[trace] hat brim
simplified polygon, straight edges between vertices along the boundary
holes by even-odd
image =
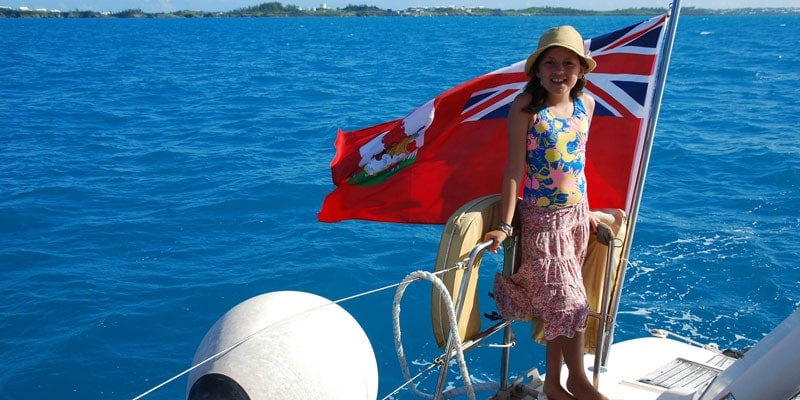
[[[532,69],[536,61],[540,55],[550,48],[555,47],[562,47],[572,51],[587,63],[587,69],[585,72],[590,72],[596,68],[597,64],[591,57],[583,54],[583,49],[578,50],[573,46],[561,43],[553,43],[538,49],[528,57],[525,66],[525,73],[529,76],[533,76]]]

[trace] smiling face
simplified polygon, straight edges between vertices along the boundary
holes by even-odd
[[[580,58],[572,51],[563,47],[554,46],[550,48],[539,57],[535,71],[536,77],[540,79],[541,84],[549,93],[567,95],[584,73],[585,68],[582,64]]]

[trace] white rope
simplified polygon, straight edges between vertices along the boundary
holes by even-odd
[[[443,282],[438,277],[431,273],[426,271],[417,271],[409,274],[398,287],[395,296],[393,308],[393,312],[395,343],[397,353],[405,379],[410,381],[410,372],[406,361],[402,344],[400,324],[400,302],[406,288],[411,282],[422,279],[430,281],[439,292],[447,310],[449,325],[450,323],[450,335],[453,341],[453,347],[455,348],[457,361],[466,387],[468,396],[470,400],[475,400],[475,394],[465,360],[462,347],[462,343],[457,326],[457,320],[453,303],[448,291]],[[410,386],[412,391],[419,396],[427,398],[433,398],[433,395],[422,392],[412,383]],[[441,368],[447,369],[448,365],[442,365]],[[449,352],[450,348],[445,350]]]

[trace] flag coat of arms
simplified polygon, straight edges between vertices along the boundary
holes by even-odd
[[[336,153],[331,163],[332,180],[336,187],[324,200],[317,218],[324,223],[352,219],[390,222],[443,224],[457,208],[471,200],[489,194],[500,193],[507,155],[506,119],[514,98],[523,90],[529,79],[524,72],[525,59],[516,63],[470,80],[442,93],[402,118],[351,132],[339,130],[335,143]],[[619,208],[629,212],[632,205],[634,187],[643,147],[666,17],[662,15],[614,32],[585,40],[585,47],[599,66],[587,76],[586,91],[597,100],[589,134],[586,171],[589,203],[592,208]]]

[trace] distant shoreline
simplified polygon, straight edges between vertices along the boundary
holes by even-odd
[[[185,10],[170,12],[147,13],[139,9],[132,9],[115,12],[82,11],[78,10],[69,11],[38,9],[0,7],[0,18],[245,18],[268,17],[380,17],[459,16],[632,16],[646,16],[660,14],[666,12],[666,8],[632,8],[607,11],[583,10],[559,7],[534,7],[517,10],[505,10],[480,7],[417,7],[401,10],[383,9],[373,6],[349,6],[335,9],[323,8],[304,9],[293,5],[285,6],[278,2],[273,2],[230,11],[220,12]],[[682,7],[681,15],[723,16],[728,15],[767,15],[800,14],[800,8],[748,8],[726,9],[707,9],[691,7]]]

